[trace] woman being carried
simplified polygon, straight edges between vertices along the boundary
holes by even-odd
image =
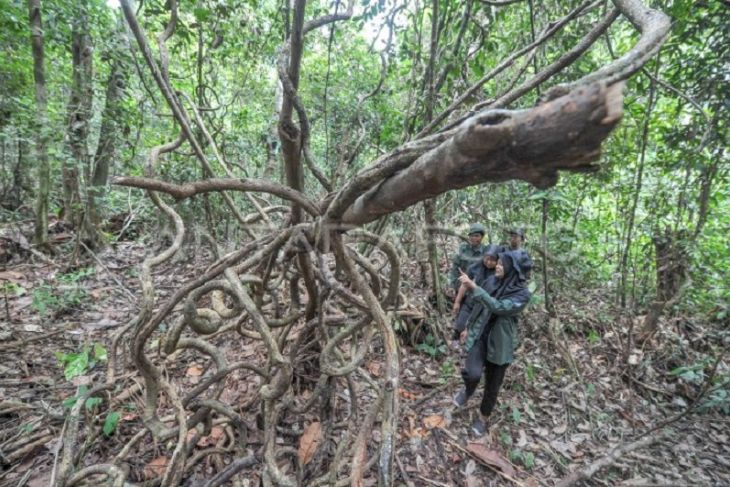
[[[496,281],[491,292],[480,286],[466,274],[462,273],[458,280],[470,291],[475,306],[466,323],[466,328],[462,333],[462,340],[466,340],[465,348],[467,352],[466,364],[462,374],[465,386],[454,398],[454,404],[458,407],[463,407],[474,393],[484,372],[485,378],[485,389],[480,408],[480,415],[471,426],[474,433],[481,436],[486,432],[488,418],[497,402],[497,397],[507,368],[514,358],[514,353],[517,343],[517,326],[518,316],[529,302],[531,295],[527,287],[527,277],[533,264],[525,253],[508,251],[500,253],[494,276],[490,281]]]

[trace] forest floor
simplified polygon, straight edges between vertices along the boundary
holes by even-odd
[[[651,444],[620,457],[594,475],[586,485],[730,485],[730,417],[718,409],[728,404],[717,397],[717,407],[690,408],[703,385],[703,377],[714,365],[706,357],[724,339],[709,325],[681,316],[661,320],[659,332],[641,348],[626,344],[626,330],[642,317],[622,316],[611,306],[607,291],[581,292],[581,298],[557,297],[555,318],[548,320],[540,306],[532,306],[521,323],[523,334],[516,362],[509,368],[498,406],[485,437],[473,438],[469,426],[479,407],[475,397],[464,410],[455,410],[450,400],[459,387],[460,353],[428,342],[416,348],[402,340],[399,439],[396,455],[396,485],[416,486],[551,485],[571,472],[606,456],[612,448],[631,442],[669,418],[679,419],[647,436]],[[72,269],[67,259],[51,257],[44,261],[35,256],[15,259],[0,269],[4,295],[0,297],[0,444],[0,486],[48,486],[60,442],[65,408],[80,388],[105,381],[104,355],[93,350],[94,343],[108,348],[111,334],[137,314],[137,266],[149,248],[142,242],[123,242]],[[141,426],[136,410],[142,403],[136,374],[130,367],[113,401],[121,407],[120,421],[111,436],[80,437],[85,465],[111,458]],[[262,443],[255,427],[255,403],[256,377],[239,369],[228,377],[222,400],[239,405],[249,427],[249,446]],[[166,264],[155,270],[157,295],[163,298],[200,271],[200,255],[185,261]],[[148,442],[129,458],[133,481],[153,477],[166,461],[167,446]],[[187,352],[187,360],[168,361],[164,371],[181,388],[189,388],[210,373],[207,363]],[[262,358],[263,350],[254,344],[212,339],[232,361]],[[320,419],[312,414],[286,426],[280,443],[302,448],[302,433]],[[375,380],[382,373],[376,342],[358,374]],[[89,346],[81,375],[67,381],[59,357],[70,365]],[[214,428],[197,442],[200,449],[225,443],[224,431]],[[195,478],[211,476],[222,464],[207,460],[192,471]],[[240,475],[243,485],[258,485],[257,467]],[[428,310],[424,290],[412,289],[413,302]],[[376,485],[375,473],[369,470],[364,485]],[[728,374],[723,361],[718,371]],[[372,393],[364,387],[363,399]],[[337,406],[347,408],[345,398]],[[714,398],[712,390],[703,400]]]

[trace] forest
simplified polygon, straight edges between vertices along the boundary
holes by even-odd
[[[730,479],[730,173],[728,116],[730,105],[730,1],[709,0],[0,0],[0,467],[0,487],[429,486],[560,486],[729,485]]]

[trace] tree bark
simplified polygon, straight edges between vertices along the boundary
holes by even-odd
[[[62,167],[62,173],[64,196],[64,215],[79,232],[84,218],[80,190],[80,170],[83,169],[89,175],[88,128],[92,99],[91,81],[92,73],[92,49],[88,32],[87,10],[85,0],[78,0],[75,12],[76,17],[73,22],[71,51],[72,55],[72,86],[68,106],[67,129],[67,142],[72,158],[65,158]]]
[[[514,179],[524,180],[544,189],[557,183],[558,170],[583,172],[596,170],[597,166],[590,163],[599,157],[601,144],[622,117],[622,83],[608,86],[598,83],[576,89],[566,95],[534,108],[520,111],[488,110],[469,119],[440,144],[417,157],[415,161],[398,172],[389,176],[358,197],[351,207],[345,211],[340,221],[347,225],[361,225],[452,189],[457,189],[489,181],[498,182]]]
[[[542,257],[542,266],[545,306],[546,310],[551,318],[555,317],[555,313],[550,298],[549,287],[548,264],[548,228],[549,206],[550,200],[546,195],[542,200],[542,223],[541,242],[543,259]]]
[[[91,180],[91,186],[105,186],[108,181],[109,170],[116,153],[117,134],[119,130],[120,102],[124,92],[125,81],[124,64],[121,58],[116,58],[112,63],[110,73],[107,82],[105,105],[103,111],[99,139],[93,160],[93,170]]]
[[[105,103],[102,113],[99,137],[92,165],[90,183],[88,190],[87,215],[91,227],[98,228],[102,218],[99,204],[105,193],[110,167],[116,155],[117,134],[119,130],[121,113],[121,101],[124,93],[125,81],[125,70],[124,55],[120,50],[112,53],[113,59],[110,68],[109,76],[107,81]],[[125,34],[119,32],[120,36]]]
[[[36,212],[34,230],[34,239],[36,244],[46,246],[48,242],[48,204],[50,188],[50,168],[47,151],[48,138],[47,123],[47,96],[44,71],[44,44],[40,0],[28,0],[29,16],[29,23],[31,34],[31,44],[34,64],[33,71],[35,83],[36,115],[36,151],[38,163],[38,190],[36,204]]]
[[[424,218],[427,230],[426,234],[432,286],[432,291],[436,298],[437,309],[440,315],[446,314],[446,305],[444,297],[441,291],[439,262],[437,250],[432,229],[436,226],[435,216],[436,206],[436,198],[424,201]],[[436,89],[434,77],[436,59],[438,52],[439,0],[432,0],[431,11],[431,34],[429,58],[425,79],[425,83],[427,91],[426,118],[427,123],[431,121],[436,101]]]

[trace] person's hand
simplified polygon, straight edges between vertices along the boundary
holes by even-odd
[[[460,283],[465,285],[469,290],[473,290],[477,287],[475,282],[471,279],[470,279],[468,275],[461,270],[460,271],[460,275],[458,279],[459,279]]]
[[[460,303],[455,301],[453,305],[452,310],[455,315],[459,315],[458,314],[460,310]]]
[[[462,331],[460,337],[460,341],[462,344],[465,343],[465,342],[467,338],[467,331],[466,329]]]

